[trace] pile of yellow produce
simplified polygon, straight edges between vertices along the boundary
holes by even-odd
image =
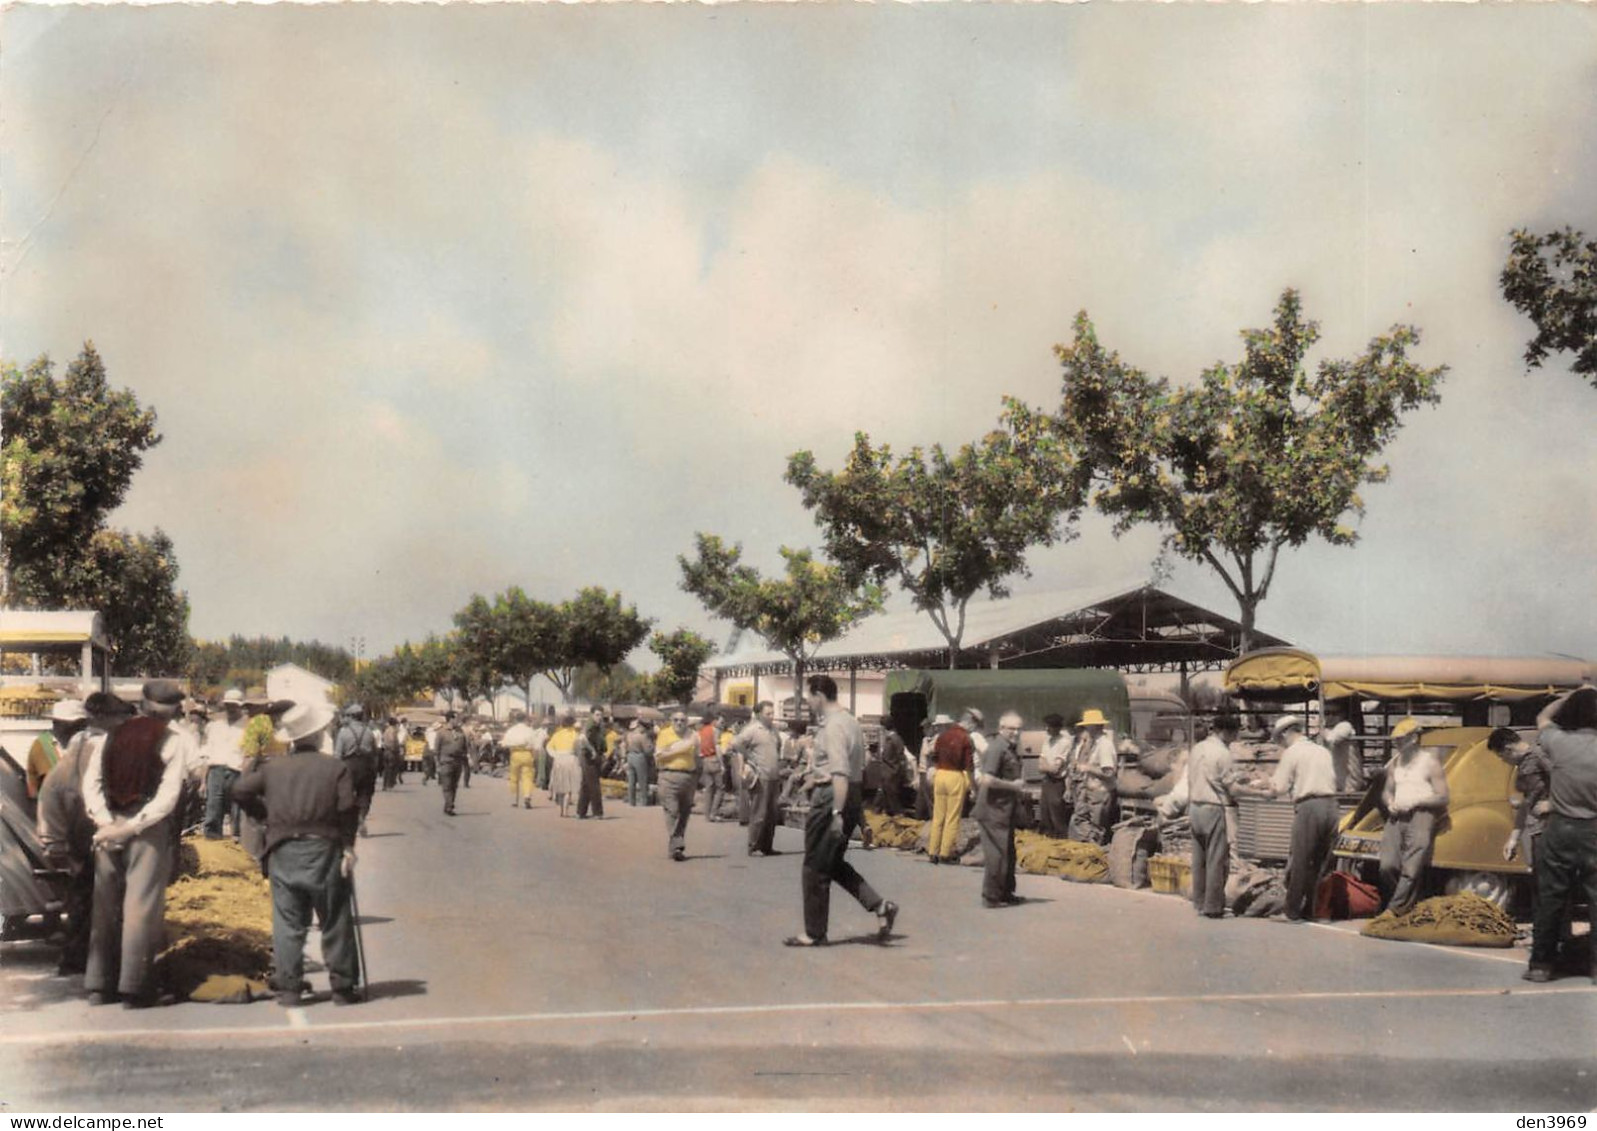
[[[601,778],[601,794],[602,798],[621,799],[626,796],[626,781],[612,778]]]
[[[913,850],[921,837],[925,822],[911,817],[889,817],[872,810],[865,810],[864,820],[871,833],[873,842],[877,846],[909,849]]]
[[[1417,904],[1403,916],[1384,911],[1364,925],[1361,934],[1377,938],[1462,946],[1511,947],[1516,939],[1517,927],[1513,918],[1489,901],[1471,892],[1463,892],[1456,895],[1431,898]]]
[[[1103,846],[1048,837],[1031,831],[1017,831],[1016,836],[1016,865],[1018,870],[1034,874],[1055,875],[1074,882],[1103,883],[1109,880],[1108,858]]]
[[[247,996],[264,996],[272,959],[270,887],[257,862],[234,841],[190,837],[181,842],[179,878],[168,887],[166,916],[169,944],[156,961],[164,983],[178,996],[217,1000],[224,986],[235,997],[242,988]]]

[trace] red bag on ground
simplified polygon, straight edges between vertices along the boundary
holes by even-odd
[[[1314,914],[1316,918],[1333,920],[1366,918],[1376,915],[1380,906],[1379,892],[1374,886],[1363,882],[1346,873],[1332,872],[1321,881],[1316,893]]]

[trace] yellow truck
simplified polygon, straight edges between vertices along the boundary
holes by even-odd
[[[1344,816],[1335,853],[1340,866],[1373,878],[1384,821],[1379,798],[1390,747],[1386,737],[1399,717],[1414,716],[1424,724],[1422,743],[1442,758],[1451,796],[1447,817],[1437,837],[1428,883],[1435,890],[1450,893],[1469,889],[1507,908],[1518,900],[1529,872],[1521,856],[1505,861],[1501,851],[1515,820],[1513,770],[1484,745],[1493,728],[1506,725],[1529,732],[1539,711],[1556,696],[1589,682],[1593,667],[1587,660],[1561,656],[1503,657],[1425,656],[1319,656],[1301,649],[1273,648],[1250,653],[1234,661],[1226,671],[1224,690],[1250,710],[1301,713],[1323,732],[1329,719],[1352,722],[1366,785],[1341,794]],[[1284,860],[1290,835],[1290,800],[1246,798],[1238,804],[1238,848],[1245,859]]]

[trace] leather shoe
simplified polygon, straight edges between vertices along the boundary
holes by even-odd
[[[87,999],[89,1006],[102,1006],[117,1003],[120,999],[120,995],[115,992],[105,991],[91,991],[88,995]]]
[[[895,902],[888,900],[883,903],[877,913],[881,923],[878,934],[879,941],[887,941],[890,937],[899,912],[899,907]]]
[[[124,1009],[131,1010],[144,1009],[174,1005],[176,1001],[175,995],[168,993],[151,994],[125,997],[122,1003]]]
[[[358,993],[351,989],[334,989],[332,993],[332,1001],[335,1006],[342,1006],[360,1003],[361,999]]]
[[[1552,971],[1544,967],[1532,966],[1522,973],[1522,979],[1529,982],[1538,983],[1546,983],[1552,981]]]

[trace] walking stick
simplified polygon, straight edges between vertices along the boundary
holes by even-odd
[[[350,898],[350,904],[357,954],[357,988],[361,1001],[369,1001],[370,982],[368,974],[363,942],[363,935],[360,920],[360,914],[353,870],[348,878]]]

